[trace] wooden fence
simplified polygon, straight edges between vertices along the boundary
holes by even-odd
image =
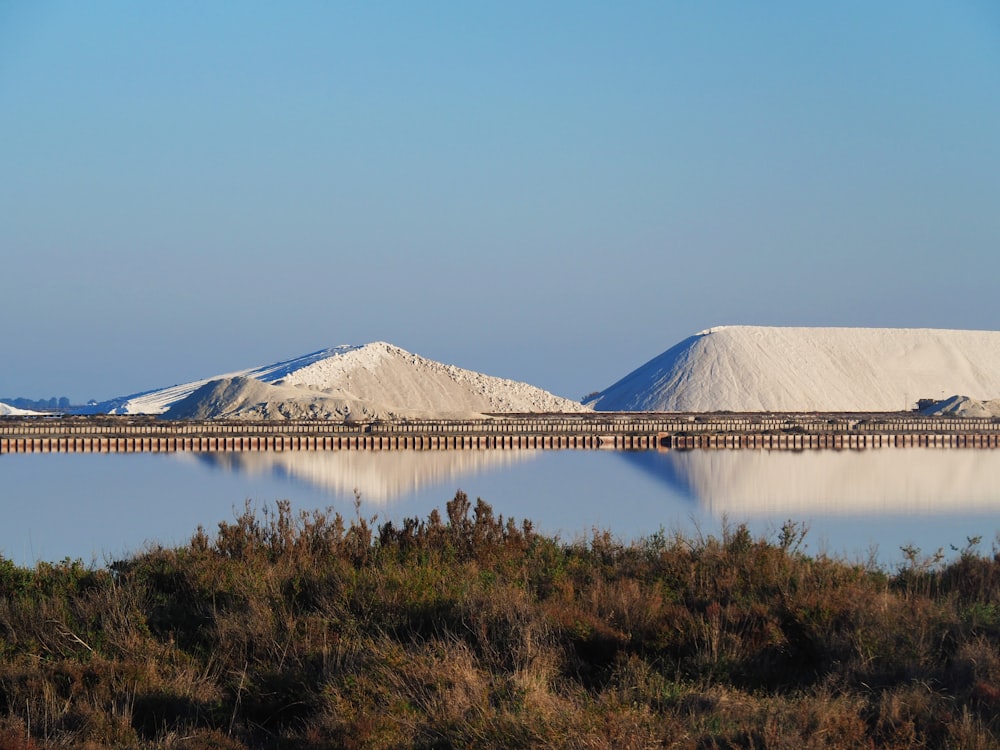
[[[493,419],[461,420],[408,420],[395,422],[343,423],[320,421],[244,422],[169,422],[146,418],[0,419],[0,453],[70,452],[97,453],[205,451],[366,450],[458,450],[577,449],[642,450],[743,449],[796,450],[895,447],[1000,448],[1000,420],[919,417],[915,415],[703,415],[590,414],[584,415],[523,415]]]

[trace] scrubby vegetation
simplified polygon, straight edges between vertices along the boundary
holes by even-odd
[[[182,549],[151,549],[99,570],[72,561],[22,568],[0,558],[0,748],[24,750],[63,747],[269,748],[524,747],[649,748],[994,747],[1000,731],[1000,562],[968,548],[946,566],[909,549],[908,562],[896,572],[801,553],[803,529],[790,523],[771,540],[754,539],[743,526],[694,539],[660,533],[627,546],[602,533],[585,542],[567,543],[535,533],[530,524],[496,518],[489,506],[458,493],[441,515],[394,525],[322,512],[294,512],[288,504],[242,514],[210,536],[200,529]]]

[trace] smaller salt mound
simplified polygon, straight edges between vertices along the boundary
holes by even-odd
[[[525,383],[494,377],[429,360],[382,341],[360,346],[340,346],[272,364],[113,399],[93,407],[89,413],[142,414],[163,414],[169,410],[171,418],[224,418],[269,419],[292,418],[321,419],[417,417],[442,417],[465,418],[486,414],[590,411],[587,407]],[[259,389],[266,384],[279,390]]]
[[[8,405],[8,404],[0,402],[0,416],[40,416],[45,413],[35,411],[22,409]]]
[[[985,401],[976,400],[966,396],[957,395],[943,400],[934,402],[922,408],[921,413],[927,416],[938,416],[949,415],[961,418],[989,418],[1000,417],[1000,399]]]

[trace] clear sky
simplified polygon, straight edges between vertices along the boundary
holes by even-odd
[[[324,2],[64,2],[0,0],[0,395],[98,400],[291,357],[333,345],[384,340],[433,359],[537,385],[573,399],[602,388],[691,333],[719,324],[842,325],[1000,329],[1000,5],[993,0],[853,2]]]

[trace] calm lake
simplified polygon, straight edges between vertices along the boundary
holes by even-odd
[[[718,535],[724,523],[747,523],[756,534],[774,535],[787,519],[807,525],[806,551],[866,561],[873,554],[882,565],[892,568],[904,559],[899,547],[912,544],[927,552],[964,546],[969,537],[982,536],[981,551],[989,553],[1000,529],[1000,450],[884,449],[810,452],[714,450],[655,452],[566,451],[298,452],[135,454],[10,454],[0,456],[0,486],[5,514],[0,533],[0,554],[20,564],[75,558],[101,565],[152,544],[183,544],[200,524],[212,532],[219,521],[232,519],[248,500],[258,506],[289,498],[296,509],[333,507],[349,519],[355,515],[355,492],[361,496],[360,514],[382,520],[426,515],[434,508],[442,509],[458,488],[491,504],[498,515],[532,519],[537,529],[571,540],[589,536],[598,528],[627,541],[664,530]]]

